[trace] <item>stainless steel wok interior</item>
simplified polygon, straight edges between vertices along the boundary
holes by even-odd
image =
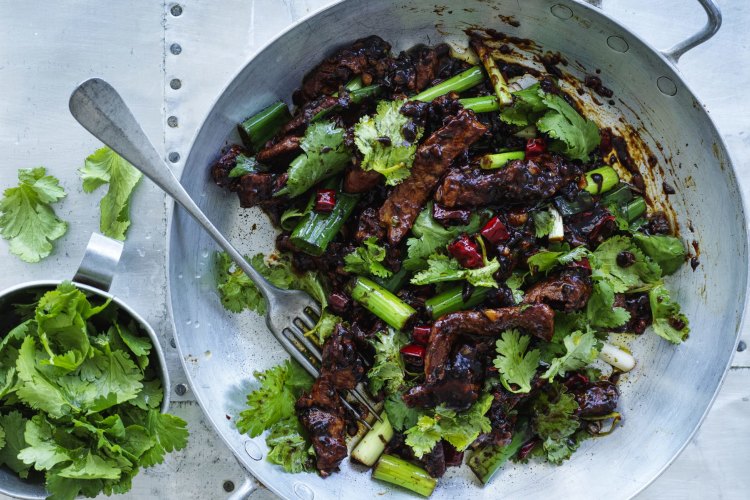
[[[225,144],[236,141],[235,124],[279,98],[288,102],[304,73],[338,46],[370,34],[378,34],[399,50],[420,43],[434,44],[444,40],[466,40],[462,30],[475,25],[534,40],[546,50],[563,53],[570,63],[565,69],[578,78],[599,68],[603,82],[615,92],[615,105],[595,106],[600,122],[618,127],[616,113],[643,130],[643,169],[649,148],[661,166],[647,175],[658,188],[663,178],[678,191],[669,198],[685,242],[698,241],[701,263],[694,272],[688,265],[668,281],[693,326],[691,337],[684,345],[674,347],[651,333],[629,343],[639,365],[623,379],[621,405],[625,424],[606,438],[590,440],[563,466],[535,465],[507,466],[483,489],[467,469],[449,469],[433,496],[437,498],[518,498],[623,498],[633,496],[656,477],[688,442],[707,411],[726,371],[741,325],[747,278],[747,234],[740,190],[725,147],[713,123],[667,57],[647,45],[627,29],[590,6],[571,1],[462,0],[440,10],[433,0],[347,0],[307,17],[273,41],[240,71],[216,102],[196,136],[182,175],[182,184],[237,247],[249,254],[272,251],[275,233],[260,210],[240,210],[236,199],[209,182],[208,168]],[[253,371],[268,368],[287,357],[266,328],[263,319],[251,313],[231,315],[222,308],[217,297],[213,264],[214,243],[180,208],[175,208],[169,235],[169,279],[171,312],[182,359],[196,396],[214,426],[242,463],[267,486],[283,497],[330,498],[372,497],[387,492],[395,498],[409,494],[371,480],[370,474],[345,461],[340,473],[324,480],[314,474],[290,475],[266,461],[263,437],[252,439],[237,433],[233,422],[253,384]],[[511,16],[521,24],[517,27],[504,23],[500,16]]]

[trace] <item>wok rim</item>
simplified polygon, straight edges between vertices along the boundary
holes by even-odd
[[[700,105],[702,115],[710,126],[716,142],[724,156],[729,167],[722,170],[722,175],[730,181],[729,185],[737,186],[746,253],[740,313],[732,349],[715,389],[697,422],[673,456],[637,487],[630,498],[634,498],[641,493],[669,468],[693,440],[713,406],[731,368],[733,359],[744,327],[749,300],[747,289],[750,278],[748,267],[750,263],[750,229],[747,214],[750,207],[740,185],[732,156],[711,115],[688,83],[684,80],[677,64],[669,60],[662,51],[653,46],[651,42],[638,35],[625,25],[602,10],[582,0],[557,0],[560,2],[572,4],[585,10],[594,17],[600,16],[617,26],[623,33],[637,40],[658,57],[660,61],[694,101]],[[231,86],[257,57],[270,49],[272,45],[320,14],[346,3],[349,0],[336,0],[331,3],[315,10],[304,16],[271,38],[252,54],[227,81],[211,103],[189,143],[189,151],[180,174],[181,180],[193,155],[197,138],[203,133],[207,122],[215,110],[217,105]],[[169,200],[167,218],[168,230],[166,234],[166,273],[167,307],[170,324],[174,332],[175,343],[185,375],[191,387],[195,385],[188,369],[188,364],[181,345],[173,308],[170,263],[172,244],[172,239],[175,234],[174,212],[177,206],[175,200]],[[257,476],[251,467],[247,466],[211,417],[201,393],[193,389],[193,393],[205,417],[227,447],[254,479],[261,483],[275,494],[283,498],[283,494],[276,486]]]

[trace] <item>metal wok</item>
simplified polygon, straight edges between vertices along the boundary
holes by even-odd
[[[260,210],[240,211],[235,196],[228,196],[209,181],[208,168],[226,142],[236,142],[235,124],[279,98],[288,102],[304,74],[336,47],[370,34],[378,34],[399,50],[420,43],[434,44],[446,40],[466,40],[462,31],[475,25],[534,40],[543,51],[561,52],[570,64],[561,68],[577,79],[600,69],[603,82],[614,91],[613,104],[596,105],[588,95],[581,100],[602,125],[610,125],[626,136],[654,197],[664,198],[661,189],[663,179],[678,191],[668,199],[685,242],[697,241],[700,264],[694,271],[687,265],[668,282],[691,321],[692,335],[684,345],[674,346],[649,333],[630,343],[639,365],[623,379],[620,407],[626,424],[604,439],[591,439],[563,466],[535,465],[507,466],[483,489],[468,469],[450,469],[434,493],[434,498],[552,498],[624,498],[633,496],[655,478],[687,444],[709,408],[727,369],[740,331],[746,294],[748,251],[745,215],[736,177],[723,142],[710,118],[673,65],[683,52],[714,34],[721,18],[711,0],[701,0],[711,21],[695,36],[665,53],[655,50],[623,26],[592,7],[570,0],[462,0],[440,9],[433,0],[346,0],[301,20],[269,44],[240,71],[217,100],[195,138],[182,175],[182,184],[237,247],[249,254],[272,251],[275,233]],[[263,319],[252,314],[231,315],[221,307],[215,288],[212,240],[180,209],[175,207],[169,235],[169,301],[182,361],[196,396],[206,414],[238,459],[271,490],[286,498],[367,498],[386,493],[395,499],[409,494],[370,479],[370,474],[345,460],[341,472],[325,480],[314,474],[290,475],[266,461],[263,437],[251,439],[236,432],[233,422],[252,386],[253,371],[268,368],[287,356],[266,329]],[[621,115],[631,128],[616,119]]]

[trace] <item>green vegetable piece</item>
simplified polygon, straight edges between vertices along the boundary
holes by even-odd
[[[290,236],[291,243],[302,251],[314,256],[319,256],[324,253],[329,243],[335,238],[355,207],[359,197],[341,192],[336,192],[336,203],[331,213],[323,213],[311,211],[302,217]]]
[[[410,170],[415,158],[417,143],[424,131],[424,127],[416,126],[413,140],[407,140],[404,136],[403,131],[406,126],[414,124],[411,119],[399,112],[404,101],[382,101],[378,103],[375,116],[364,116],[354,127],[354,143],[362,154],[363,158],[361,165],[362,169],[368,171],[373,170],[381,174],[385,177],[387,185],[397,185],[410,176]]]
[[[646,210],[646,203],[644,197],[638,197],[625,206],[624,213],[626,218],[628,222],[632,222],[640,217],[645,214]]]
[[[575,415],[579,407],[574,397],[570,393],[566,392],[564,386],[555,383],[551,392],[542,392],[533,405],[532,429],[542,441],[542,446],[548,461],[554,464],[559,464],[569,458],[578,445],[572,438],[580,426],[580,422]]]
[[[373,365],[367,372],[370,387],[373,393],[377,393],[384,389],[388,393],[397,393],[405,383],[404,364],[399,350],[409,342],[405,334],[392,329],[388,329],[377,333],[371,341],[375,352]]]
[[[392,455],[385,454],[381,456],[374,469],[372,475],[373,478],[406,488],[416,493],[426,497],[430,496],[437,484],[437,480],[433,478],[423,469],[411,463]]]
[[[104,235],[120,240],[125,240],[127,230],[131,224],[130,217],[130,204],[133,192],[142,177],[142,173],[106,146],[99,149],[87,157],[84,165],[79,171],[83,184],[83,188],[86,193],[91,193],[103,184],[109,184],[107,192],[100,202],[100,230]]]
[[[384,406],[385,412],[394,429],[399,431],[403,431],[415,425],[421,413],[418,409],[407,406],[402,397],[404,393],[397,393],[391,394],[384,400]]]
[[[288,172],[288,178],[285,186],[273,195],[280,196],[285,195],[291,198],[301,195],[317,183],[342,171],[351,160],[351,155],[344,143],[345,130],[337,127],[333,122],[319,122],[309,125],[299,146],[305,151],[291,162]]]
[[[18,174],[19,183],[17,187],[6,189],[0,202],[0,235],[9,242],[9,251],[26,262],[34,263],[50,255],[53,249],[52,242],[63,236],[67,229],[67,223],[59,219],[50,205],[67,196],[56,178],[47,175],[44,166],[32,169],[19,169]]]
[[[562,356],[554,358],[545,373],[541,376],[551,381],[556,376],[561,376],[570,371],[574,371],[583,368],[597,359],[600,348],[600,343],[595,337],[593,332],[586,332],[576,331],[565,337],[563,341],[566,352]]]
[[[561,245],[559,251],[541,250],[527,259],[527,263],[532,274],[537,274],[542,272],[546,272],[560,265],[566,265],[590,256],[590,251],[582,245],[571,250],[568,245]]]
[[[553,231],[555,220],[552,214],[549,210],[534,210],[531,214],[534,225],[535,235],[538,239],[548,235]]]
[[[504,106],[511,104],[514,99],[510,92],[506,81],[496,62],[492,56],[490,50],[479,40],[473,39],[471,45],[474,49],[481,60],[486,71],[490,78],[494,90],[500,104]]]
[[[515,160],[521,160],[525,159],[525,151],[510,151],[494,154],[486,155],[480,158],[480,167],[483,169],[496,169],[504,167],[509,162]]]
[[[542,99],[543,91],[538,83],[525,89],[518,91],[512,93],[514,97],[514,102],[512,106],[506,107],[501,111],[500,116],[501,120],[511,125],[515,125],[521,127],[526,127],[533,124],[547,109],[547,107]]]
[[[313,463],[315,456],[310,443],[304,436],[299,421],[296,417],[289,417],[274,424],[266,438],[266,443],[270,450],[267,456],[268,461],[281,466],[285,471],[290,473],[311,472],[315,470]]]
[[[156,410],[149,410],[147,413],[144,426],[148,432],[155,440],[156,444],[144,453],[141,459],[141,464],[146,467],[162,463],[166,454],[173,451],[184,449],[187,444],[188,437],[187,424],[184,420],[176,416],[168,414],[163,414]]]
[[[397,330],[401,330],[409,319],[417,312],[414,309],[396,296],[378,284],[364,277],[358,277],[352,286],[350,294],[352,298],[378,317]]]
[[[518,425],[514,431],[512,439],[510,443],[506,445],[496,445],[489,443],[485,443],[471,453],[472,454],[468,460],[468,466],[482,483],[486,485],[500,468],[510,459],[515,456],[529,437],[526,425]]]
[[[680,312],[680,307],[678,303],[672,301],[669,292],[664,285],[660,284],[649,291],[649,298],[653,320],[652,325],[655,333],[665,339],[675,344],[679,344],[687,338],[690,331],[688,318]]]
[[[228,175],[229,178],[234,178],[241,177],[244,175],[256,172],[260,170],[260,165],[254,157],[249,157],[242,154],[239,154],[236,158],[235,166],[230,171]]]
[[[371,237],[364,240],[364,244],[345,256],[344,259],[345,264],[344,270],[353,274],[368,275],[383,278],[388,278],[394,273],[382,264],[386,256],[386,249],[378,245],[376,237]]]
[[[624,236],[615,236],[603,242],[593,253],[590,258],[592,269],[592,277],[596,280],[607,281],[615,293],[621,293],[650,284],[657,283],[661,277],[661,270],[658,265],[646,257],[640,249],[634,245],[632,240]],[[619,255],[625,251],[633,255],[634,263],[626,267],[620,266],[617,261]]]
[[[664,275],[670,275],[677,271],[685,261],[687,255],[687,251],[681,240],[675,237],[666,235],[646,235],[642,233],[633,233],[633,240],[638,247],[649,257],[659,265]]]
[[[291,117],[287,105],[279,101],[265,108],[238,125],[238,130],[245,146],[255,152],[263,148],[266,142],[272,138]]]
[[[451,92],[460,93],[473,87],[484,81],[485,76],[482,70],[478,65],[467,70],[439,84],[429,88],[412,97],[411,100],[417,101],[430,102],[436,98]]]
[[[480,96],[478,97],[459,99],[459,101],[464,108],[475,112],[476,113],[486,113],[500,110],[500,105],[497,96]]]
[[[502,385],[509,391],[515,393],[528,393],[531,389],[531,382],[536,372],[541,357],[539,349],[528,350],[530,339],[529,335],[522,335],[518,330],[513,329],[504,331],[496,343],[496,350],[498,354],[493,363],[497,369]]]
[[[425,307],[428,313],[433,319],[437,319],[446,314],[463,310],[471,309],[484,301],[488,294],[490,288],[480,287],[474,287],[468,300],[464,301],[463,297],[464,285],[458,285],[425,301]]]
[[[559,95],[545,93],[542,98],[543,102],[550,110],[536,122],[538,130],[557,140],[550,144],[550,149],[561,153],[570,158],[588,162],[590,153],[599,145],[601,140],[598,128],[595,123],[583,117]]]
[[[0,429],[3,435],[3,441],[0,445],[0,465],[5,465],[16,473],[22,478],[27,478],[30,465],[19,458],[19,452],[27,446],[24,434],[28,420],[22,416],[20,412],[14,410],[4,414],[0,414]]]
[[[586,315],[592,327],[612,328],[621,326],[629,321],[630,317],[630,313],[625,309],[621,307],[614,307],[614,291],[611,285],[606,281],[602,281],[593,283],[593,290],[586,307]]]
[[[619,176],[615,170],[610,166],[606,165],[587,172],[585,176],[587,184],[584,189],[592,195],[599,195],[609,191],[620,182]]]
[[[465,269],[454,259],[441,254],[435,254],[428,258],[428,268],[419,272],[412,278],[411,283],[419,285],[465,280],[477,287],[497,288],[499,285],[492,275],[499,270],[500,266],[499,261],[495,258],[485,262],[483,267],[474,269]]]
[[[383,415],[380,421],[376,421],[373,425],[371,430],[367,433],[352,451],[351,455],[353,459],[369,467],[373,466],[384,451],[385,447],[392,438],[394,434],[394,430],[389,421],[387,415]]]
[[[324,309],[316,325],[310,330],[305,332],[305,336],[313,339],[313,340],[318,346],[322,347],[327,339],[331,336],[336,326],[344,321],[342,318],[332,313],[330,313],[328,309]]]

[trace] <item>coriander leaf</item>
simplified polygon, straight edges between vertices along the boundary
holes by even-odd
[[[574,261],[578,261],[589,256],[590,252],[586,247],[580,246],[570,250],[567,245],[562,245],[563,250],[558,251],[542,250],[533,255],[527,259],[527,263],[532,275],[542,272],[547,272],[555,267],[559,265],[567,265]]]
[[[565,354],[552,360],[549,367],[542,376],[550,381],[556,376],[561,376],[570,371],[574,371],[582,368],[597,359],[599,352],[599,342],[592,332],[586,332],[576,331],[565,337],[563,343],[566,351]]]
[[[294,405],[303,390],[309,390],[313,382],[312,378],[298,365],[287,360],[282,364],[261,372],[255,372],[255,376],[260,383],[260,387],[247,395],[247,408],[240,413],[235,425],[240,432],[255,437],[281,420],[295,416]]]
[[[307,129],[300,145],[305,152],[293,160],[290,165],[288,172],[288,178],[285,186],[274,194],[274,196],[286,195],[291,198],[301,195],[318,182],[342,171],[351,160],[351,155],[344,143],[345,130],[337,127],[333,122],[322,121],[311,124]]]
[[[23,478],[27,477],[30,466],[19,458],[19,452],[28,446],[24,437],[27,421],[19,412],[14,410],[6,414],[0,415],[0,428],[4,433],[4,443],[0,448],[0,463],[5,465]]]
[[[633,234],[633,239],[636,245],[649,257],[659,265],[664,275],[670,275],[677,271],[685,261],[687,253],[682,241],[675,237],[664,235],[654,235],[650,236],[637,232]]]
[[[144,426],[151,437],[155,439],[156,444],[145,452],[141,458],[141,465],[145,467],[149,467],[163,462],[164,457],[167,453],[185,448],[187,444],[189,434],[187,428],[187,423],[182,419],[176,416],[168,414],[163,414],[156,410],[149,410],[145,419]]]
[[[491,422],[485,415],[491,406],[493,398],[492,394],[483,394],[469,409],[463,412],[458,412],[447,408],[442,404],[435,408],[433,415],[422,415],[417,421],[416,425],[410,428],[405,432],[406,438],[405,442],[412,448],[416,457],[420,458],[431,451],[440,439],[445,439],[459,451],[463,451],[476,440],[480,433],[491,431]]]
[[[543,103],[549,110],[536,123],[538,130],[548,135],[554,140],[550,146],[551,150],[557,151],[572,159],[576,159],[588,162],[590,153],[599,145],[601,140],[598,128],[595,123],[583,117],[559,95],[547,93],[541,93]]]
[[[128,403],[133,405],[143,410],[158,409],[161,405],[163,398],[163,388],[159,379],[147,381],[142,382],[143,387],[137,394],[135,398],[128,400]]]
[[[524,284],[525,279],[528,273],[526,273],[515,271],[510,277],[506,279],[505,284],[511,291],[513,296],[514,301],[517,305],[519,303],[523,300],[524,292],[520,289]]]
[[[541,85],[537,83],[525,89],[519,91],[513,92],[514,100],[512,105],[504,108],[500,113],[500,117],[503,122],[521,127],[525,127],[535,122],[539,116],[547,110],[547,107],[542,99]]]
[[[535,235],[537,238],[541,238],[550,234],[554,228],[554,218],[549,210],[535,210],[531,214],[534,225]]]
[[[50,423],[42,414],[38,414],[26,423],[25,430],[22,434],[25,444],[18,454],[18,459],[29,466],[33,465],[36,470],[48,470],[60,463],[71,461],[70,451],[59,445],[55,440],[53,436],[55,429]]]
[[[216,252],[217,270],[217,287],[220,297],[222,305],[229,311],[237,313],[241,312],[246,308],[256,312],[260,315],[264,315],[266,311],[265,301],[262,295],[255,285],[245,273],[237,266],[226,252]]]
[[[610,328],[621,326],[629,321],[630,317],[630,313],[625,309],[621,307],[614,307],[614,292],[611,285],[605,281],[593,283],[593,289],[586,308],[586,314],[591,325],[595,327]]]
[[[492,275],[499,270],[500,266],[497,257],[485,262],[484,267],[473,269],[468,269],[462,268],[457,260],[441,254],[434,254],[428,258],[428,268],[417,273],[411,280],[411,284],[423,285],[453,281],[465,280],[477,287],[491,287],[498,288],[498,284]]]
[[[303,436],[303,431],[296,416],[292,416],[278,422],[271,427],[270,432],[266,437],[266,443],[270,450],[266,458],[271,462],[282,466],[286,472],[294,473],[305,472],[311,472],[315,470],[313,463],[315,455],[311,448],[310,442]]]
[[[432,218],[432,211],[433,203],[429,202],[418,216],[412,228],[414,237],[407,239],[408,257],[403,264],[405,268],[412,271],[421,269],[427,266],[427,258],[438,250],[444,250],[445,246],[462,233],[472,234],[478,231],[481,223],[480,218],[477,214],[473,213],[468,225],[445,228]]]
[[[378,245],[376,237],[370,237],[364,240],[364,245],[358,247],[352,252],[344,256],[344,271],[360,275],[369,275],[384,278],[390,277],[393,273],[382,264],[386,256],[386,249]]]
[[[91,375],[97,373],[98,377],[88,380],[84,383],[71,375],[60,378],[58,383],[66,392],[74,397],[82,409],[93,412],[99,412],[129,400],[134,399],[143,387],[141,382],[143,374],[139,367],[121,350],[111,350],[110,345],[106,344],[99,349],[93,349],[92,355],[83,363],[88,366],[80,368]]]
[[[690,331],[688,318],[683,314],[680,313],[680,307],[678,303],[672,302],[669,291],[661,284],[649,290],[649,298],[653,321],[652,325],[655,333],[667,340],[675,344],[679,344],[686,339]]]
[[[110,332],[110,340],[116,334],[118,339],[122,341],[121,343],[116,341],[112,345],[113,348],[123,347],[122,351],[128,351],[133,354],[138,365],[141,370],[145,370],[149,363],[149,356],[152,346],[150,339],[145,336],[141,336],[136,333],[139,328],[132,320],[127,326],[116,323],[110,328],[115,331]]]
[[[66,196],[57,179],[47,175],[44,166],[32,169],[22,169],[18,171],[19,185],[15,187],[6,189],[0,202],[0,235],[9,242],[9,251],[27,262],[34,263],[50,255],[53,247],[51,243],[64,235],[68,224],[57,217],[50,204],[60,200]]]
[[[234,167],[230,171],[227,178],[233,178],[240,177],[247,174],[257,172],[260,166],[255,157],[249,157],[243,154],[239,154],[236,158]]]
[[[320,318],[314,328],[305,333],[305,336],[310,337],[321,347],[332,334],[336,325],[343,322],[342,318],[329,312],[327,309],[324,309]]]
[[[365,171],[373,170],[379,172],[385,177],[387,185],[397,185],[410,175],[410,169],[414,160],[418,142],[424,131],[424,127],[416,126],[413,139],[410,141],[405,138],[403,132],[404,128],[413,123],[410,118],[400,113],[404,101],[380,101],[377,106],[375,116],[363,116],[354,127],[354,142],[363,156],[361,166]]]
[[[367,373],[371,390],[376,393],[383,389],[390,394],[396,394],[404,384],[404,367],[400,349],[408,343],[406,336],[400,332],[390,328],[376,334],[375,338],[371,340],[375,353],[373,365]]]
[[[37,358],[36,343],[33,337],[29,336],[25,338],[20,350],[16,364],[19,380],[19,386],[16,393],[21,400],[33,409],[38,409],[46,412],[54,418],[60,418],[79,408],[61,391],[60,387],[49,381],[47,377],[39,371],[39,364]]]
[[[0,424],[0,449],[4,448],[6,443],[5,434],[4,428]],[[0,460],[0,464],[4,463],[1,458]]]
[[[57,472],[58,476],[71,479],[119,479],[121,470],[113,460],[107,460],[89,451],[84,457],[75,458],[71,464]]]
[[[496,343],[496,350],[498,354],[493,363],[498,370],[502,385],[509,391],[515,393],[528,393],[531,389],[531,382],[536,372],[540,359],[540,351],[536,349],[526,352],[530,342],[530,336],[522,335],[518,330],[512,329],[504,331]],[[517,390],[512,388],[511,384],[518,386]]]
[[[125,240],[127,230],[131,223],[129,213],[131,200],[134,189],[142,177],[142,173],[108,147],[104,146],[87,157],[84,165],[79,171],[83,184],[83,188],[86,193],[91,193],[105,183],[109,184],[108,190],[100,202],[100,230],[104,235],[120,240]]]
[[[420,415],[420,411],[414,408],[407,406],[402,397],[402,393],[395,393],[389,395],[384,401],[384,409],[393,428],[399,431],[415,426]]]
[[[548,461],[554,464],[559,464],[570,456],[577,446],[577,444],[570,445],[571,438],[579,428],[580,424],[576,414],[579,407],[573,395],[569,394],[561,384],[554,384],[551,391],[542,392],[533,405],[532,429],[540,438]]]
[[[646,257],[633,243],[629,238],[622,236],[615,236],[601,243],[593,253],[590,259],[592,270],[592,277],[598,281],[606,281],[612,288],[615,293],[620,293],[649,284],[658,282],[661,277],[661,270],[658,265]],[[634,262],[626,267],[622,267],[617,263],[618,255],[624,252],[630,252],[634,258]]]

